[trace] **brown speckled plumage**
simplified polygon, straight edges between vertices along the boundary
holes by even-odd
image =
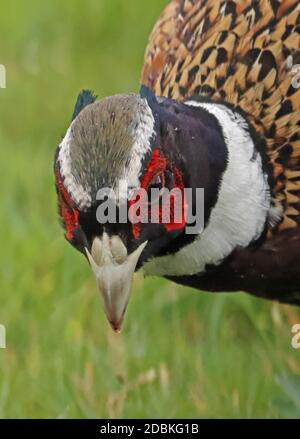
[[[141,82],[153,90],[157,96],[166,96],[179,100],[183,100],[193,96],[201,96],[215,102],[226,102],[243,111],[248,121],[266,142],[266,151],[274,182],[272,190],[275,201],[283,207],[283,219],[269,234],[270,237],[278,232],[297,227],[300,223],[300,83],[295,65],[300,64],[300,5],[299,0],[226,1],[222,0],[173,0],[168,4],[154,28],[146,52]]]

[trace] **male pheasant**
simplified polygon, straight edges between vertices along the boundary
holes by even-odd
[[[106,315],[115,331],[120,329],[129,298],[133,273],[141,267],[146,274],[162,276],[181,284],[208,291],[246,291],[254,295],[300,305],[300,5],[298,0],[233,0],[174,0],[169,3],[154,27],[146,52],[140,93],[119,95],[97,100],[91,92],[83,91],[78,97],[71,125],[56,152],[55,173],[60,215],[66,232],[66,239],[78,250],[87,256],[102,294]],[[174,207],[179,194],[180,205],[178,221]],[[196,223],[197,215],[201,217],[201,227],[190,233]],[[166,205],[170,209],[167,218],[163,215]],[[197,190],[202,188],[204,196],[199,198]],[[186,189],[191,189],[189,198]]]

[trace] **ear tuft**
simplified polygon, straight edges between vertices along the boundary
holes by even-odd
[[[72,121],[76,118],[79,113],[88,105],[94,102],[97,98],[97,96],[90,90],[82,90],[78,95],[74,110],[72,117]]]
[[[144,85],[141,85],[140,90],[140,96],[145,99],[146,99],[150,107],[151,108],[152,108],[158,104],[157,100],[155,95],[151,89]]]

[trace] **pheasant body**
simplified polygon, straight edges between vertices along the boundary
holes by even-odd
[[[300,6],[298,1],[197,1],[179,1],[174,0],[166,8],[153,30],[145,55],[145,62],[142,74],[142,82],[150,87],[156,95],[184,101],[192,97],[200,102],[223,103],[243,115],[249,124],[249,129],[253,129],[256,146],[265,159],[265,164],[269,177],[273,205],[277,212],[283,212],[278,221],[269,221],[265,232],[266,238],[261,245],[245,249],[237,249],[228,261],[219,267],[216,274],[213,267],[209,274],[201,278],[180,279],[185,283],[211,290],[244,290],[285,301],[299,302],[299,293],[287,293],[299,288],[299,273],[295,261],[299,258],[300,188],[300,84],[299,80],[300,46]]]

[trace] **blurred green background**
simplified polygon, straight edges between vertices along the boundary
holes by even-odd
[[[166,0],[141,1],[137,0],[73,0],[42,2],[35,0],[2,2],[0,20],[0,62],[7,68],[7,89],[0,89],[0,198],[1,202],[0,217],[1,250],[0,255],[0,323],[7,327],[7,349],[0,349],[0,418],[25,417],[213,417],[300,417],[300,351],[291,347],[291,326],[300,321],[299,309],[253,298],[244,294],[208,294],[181,287],[160,279],[145,279],[138,274],[122,333],[114,334],[106,322],[92,274],[85,260],[65,242],[57,218],[52,166],[54,150],[68,126],[78,92],[83,88],[91,88],[100,96],[138,90],[144,50],[149,33]]]

